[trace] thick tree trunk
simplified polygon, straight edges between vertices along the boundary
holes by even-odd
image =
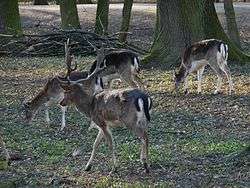
[[[109,5],[109,0],[98,0],[97,7],[96,16],[95,29],[95,33],[99,34],[100,35],[107,34],[108,24]]]
[[[22,32],[20,18],[18,6],[18,1],[16,0],[1,0],[0,3],[0,33],[11,34],[19,35],[23,33]]]
[[[127,37],[127,33],[129,30],[130,23],[131,17],[131,13],[133,2],[133,0],[124,0],[123,12],[122,17],[122,23],[120,31],[121,32],[119,37],[119,41],[122,42],[126,42]]]
[[[179,61],[184,49],[188,46],[193,42],[200,40],[204,37],[204,31],[202,27],[202,14],[200,5],[199,0],[194,1],[193,0],[191,4],[189,0],[167,0],[169,1],[162,0],[158,0],[157,7],[157,18],[154,37],[154,41],[152,47],[150,57],[149,55],[150,60],[157,60],[163,62],[171,62],[173,63]]]
[[[223,40],[223,41],[229,45],[229,60],[236,61],[244,63],[245,62],[250,62],[250,56],[245,54],[228,38],[221,25],[216,12],[214,4],[212,0],[203,0],[204,9],[203,7],[204,16],[203,14],[204,20],[204,26],[205,34],[206,38],[215,38]]]
[[[77,0],[77,4],[92,4],[92,1],[90,0]]]
[[[237,26],[233,4],[233,1],[231,0],[224,0],[224,7],[226,19],[227,25],[227,33],[230,39],[240,48],[241,48],[240,41],[239,32]]]
[[[229,46],[229,57],[231,60],[242,61],[250,61],[249,57],[241,52],[228,38],[222,28],[218,19],[215,9],[214,5],[213,0],[193,0],[191,4],[189,0],[158,0],[157,5],[157,18],[155,30],[155,34],[154,41],[152,46],[150,55],[145,58],[146,62],[155,60],[163,62],[172,63],[180,62],[180,59],[186,47],[190,45],[191,43],[199,41],[203,39],[214,38],[220,39],[226,42]]]
[[[33,3],[35,5],[48,5],[48,0],[34,0]]]
[[[76,4],[76,0],[60,0],[60,10],[61,16],[62,28],[65,29],[79,29],[80,27],[79,19]]]

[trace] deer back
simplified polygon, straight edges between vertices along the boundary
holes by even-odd
[[[133,52],[128,50],[122,49],[123,50],[118,50],[110,52],[106,55],[105,54],[105,58],[103,62],[103,66],[105,63],[106,67],[106,69],[99,75],[102,76],[108,75],[110,74],[121,73],[121,72],[130,70],[131,72],[131,66],[134,67],[134,71],[139,72],[139,60],[137,54],[136,54]],[[96,66],[96,62],[95,60],[90,69],[90,73],[91,73],[95,70]]]
[[[136,89],[121,89],[117,90],[106,90],[96,95],[93,101],[93,105],[91,118],[94,120],[97,119],[97,121],[101,119],[106,122],[120,122],[121,124],[126,122],[126,124],[133,125],[137,121],[138,115],[137,117],[138,112],[145,114],[145,119],[150,121],[149,109],[150,111],[152,104],[150,97],[147,94],[140,90]]]

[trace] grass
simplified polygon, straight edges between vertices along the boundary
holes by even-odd
[[[23,123],[23,112],[21,106],[22,101],[27,98],[32,98],[39,90],[48,78],[64,70],[63,58],[49,57],[51,58],[0,58],[1,91],[0,98],[0,125],[6,145],[11,152],[19,152],[23,160],[14,161],[7,171],[0,171],[0,186],[29,186],[104,187],[173,187],[177,186],[198,187],[210,186],[247,187],[249,180],[249,174],[248,170],[249,160],[244,158],[234,162],[226,162],[228,157],[235,155],[249,146],[249,137],[250,73],[250,65],[238,66],[230,66],[232,71],[235,89],[235,94],[228,96],[226,83],[223,87],[223,94],[217,95],[212,94],[216,80],[210,69],[206,70],[202,87],[204,93],[200,95],[196,94],[196,82],[193,77],[190,85],[191,94],[186,96],[172,92],[173,86],[170,70],[152,69],[148,70],[144,69],[142,75],[148,90],[153,99],[154,105],[151,122],[149,128],[150,148],[149,152],[151,168],[150,175],[145,174],[139,159],[139,140],[124,127],[113,131],[115,140],[119,164],[118,173],[109,177],[109,171],[111,167],[111,156],[107,146],[104,142],[100,146],[91,172],[85,172],[84,167],[87,162],[97,130],[88,131],[89,121],[82,115],[78,114],[72,106],[67,113],[67,125],[64,132],[60,132],[60,109],[56,107],[51,108],[51,115],[52,125],[46,125],[42,108],[30,126]],[[93,59],[93,57],[82,59],[81,68],[86,68]],[[74,150],[81,148],[81,154],[75,157],[71,156]]]

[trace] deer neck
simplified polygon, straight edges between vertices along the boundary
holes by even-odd
[[[90,118],[93,110],[92,111],[93,107],[93,102],[95,98],[95,96],[88,94],[84,92],[76,92],[74,98],[74,102],[78,110],[83,113]]]
[[[42,91],[41,91],[34,97],[30,103],[30,107],[33,112],[36,112],[41,106],[49,101],[49,98],[46,92],[44,90]]]

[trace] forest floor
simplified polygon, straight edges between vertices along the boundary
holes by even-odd
[[[190,86],[190,94],[186,97],[182,91],[178,94],[173,91],[172,71],[158,68],[143,69],[141,75],[148,90],[153,99],[152,121],[149,125],[149,140],[150,174],[145,174],[139,160],[139,142],[132,133],[122,127],[113,131],[118,157],[118,172],[110,176],[109,172],[111,168],[111,156],[105,141],[101,144],[94,162],[93,169],[89,172],[85,172],[84,168],[90,155],[93,142],[97,134],[96,130],[88,131],[89,121],[71,106],[67,113],[67,125],[64,131],[59,132],[61,113],[58,107],[51,107],[51,125],[46,124],[45,119],[44,109],[40,110],[31,125],[24,124],[23,117],[22,103],[24,99],[29,99],[37,93],[49,77],[64,70],[64,61],[62,57],[17,58],[11,57],[0,57],[0,83],[1,87],[0,98],[0,125],[6,145],[10,152],[20,154],[20,159],[12,162],[7,171],[0,171],[0,187],[23,187],[27,186],[42,187],[52,186],[73,187],[178,187],[249,187],[250,183],[249,164],[250,152],[246,152],[242,155],[237,155],[249,146],[250,130],[250,64],[240,66],[229,64],[232,73],[235,91],[231,96],[227,95],[228,86],[224,79],[223,94],[216,95],[212,94],[215,87],[216,77],[209,68],[205,71],[203,83],[203,93],[198,95],[196,91],[197,82],[193,76]],[[21,14],[25,28],[25,32],[38,32],[50,31],[59,24],[58,13],[51,11],[50,16],[51,23],[41,21],[40,26],[34,28],[33,21],[39,20],[35,17],[40,14],[47,15],[48,10],[31,6],[21,6]],[[153,31],[153,21],[156,13],[150,9],[144,14],[140,14],[148,17],[144,21],[151,20],[150,23],[144,25],[133,19],[133,32],[138,33],[133,37],[138,36],[138,44],[145,44],[145,48],[149,47]],[[82,57],[81,69],[88,67],[95,57]],[[244,34],[243,41],[249,40],[249,27],[241,27]],[[89,25],[86,29],[91,30],[93,26],[94,16],[88,21]],[[116,29],[112,30],[113,26],[118,28],[119,20],[115,16],[116,24],[112,25],[111,32],[116,32]],[[80,149],[80,155],[74,157],[72,154],[75,149]],[[247,23],[240,22],[249,25],[249,11]],[[89,18],[80,16],[81,20]],[[31,28],[27,25],[29,19]],[[143,37],[142,30],[146,33]],[[85,14],[83,10],[80,15]],[[141,12],[137,12],[138,17]]]

